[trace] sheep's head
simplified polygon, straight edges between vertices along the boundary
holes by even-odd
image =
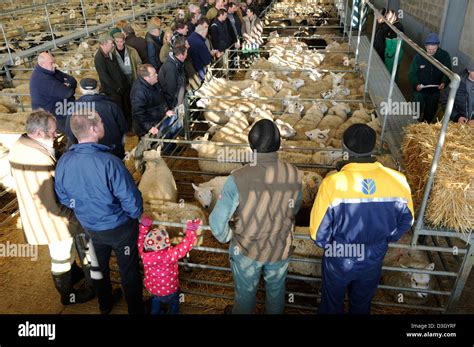
[[[202,98],[200,99],[196,102],[196,106],[200,108],[206,108],[210,103],[210,99]]]
[[[147,161],[152,161],[157,162],[161,160],[161,145],[156,148],[158,149],[145,151],[143,153],[143,160],[149,162]]]
[[[421,289],[426,290],[430,288],[430,283],[431,277],[429,274],[425,274],[412,272],[408,272],[408,273],[410,277],[410,287],[414,289]],[[430,263],[423,268],[424,270],[433,271],[435,267],[435,263]],[[417,297],[424,299],[428,298],[428,293],[421,292],[417,292]],[[401,265],[402,268],[412,268],[408,266]]]
[[[321,102],[315,102],[314,105],[317,109],[318,110],[324,114],[328,111],[328,107],[325,103]]]
[[[289,98],[285,98],[287,99],[283,100],[283,104],[287,107],[287,113],[294,114],[300,114],[303,112],[304,108],[304,104],[303,104],[296,99],[300,97],[298,96],[292,96]]]
[[[344,77],[346,73],[333,73],[331,70],[330,74],[332,78],[333,88],[334,88],[342,83],[344,79],[342,78]]]
[[[275,79],[273,83],[273,87],[278,93],[283,87],[283,80],[279,79]]]
[[[255,81],[261,78],[264,74],[264,72],[258,70],[255,70],[251,71],[250,75],[250,79],[251,79]]]
[[[283,138],[290,138],[296,135],[297,132],[296,131],[290,124],[279,119],[278,118],[275,122],[280,132],[280,136]]]
[[[244,97],[248,98],[251,97],[255,97],[257,96],[253,87],[251,86],[252,87],[245,88],[245,89],[241,91],[241,96]]]
[[[302,79],[294,79],[288,78],[288,80],[291,85],[293,89],[297,90],[302,87],[305,83],[306,82]]]
[[[213,196],[212,191],[212,189],[208,187],[200,187],[196,185],[193,182],[192,186],[195,191],[194,196],[197,201],[206,209],[210,208],[212,201]]]
[[[208,142],[209,140],[209,133],[205,133],[205,135],[204,136],[200,136],[195,138],[194,141],[201,141]],[[192,149],[199,151],[200,147],[201,149],[202,144],[198,143],[192,143],[191,146]]]
[[[236,108],[234,107],[230,107],[230,108],[224,111],[224,115],[229,118],[231,117],[238,112]]]
[[[318,143],[325,143],[328,141],[329,137],[329,129],[323,130],[317,129],[313,129],[313,130],[305,132],[305,135],[312,141],[314,141]]]

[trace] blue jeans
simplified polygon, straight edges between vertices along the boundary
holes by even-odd
[[[163,314],[163,312],[161,312],[161,308],[162,304],[166,304],[169,306],[167,314],[178,314],[179,312],[179,289],[178,291],[172,294],[165,296],[154,296],[152,297],[151,306],[151,312],[150,312],[152,315],[156,315]]]
[[[265,300],[265,314],[281,314],[284,312],[285,298],[285,288],[289,259],[271,263],[258,262],[240,254],[234,254],[232,242],[229,249],[231,267],[235,284],[233,314],[251,314],[255,311],[257,289],[261,274],[263,273],[266,293]]]

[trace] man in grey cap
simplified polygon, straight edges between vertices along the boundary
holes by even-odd
[[[225,243],[230,241],[229,252],[235,287],[233,314],[252,314],[255,308],[257,287],[262,273],[264,278],[266,291],[265,314],[283,314],[285,299],[285,285],[289,259],[292,253],[293,230],[295,215],[299,209],[302,196],[300,174],[295,166],[278,160],[278,152],[280,145],[280,134],[276,125],[271,120],[260,120],[252,128],[249,134],[249,145],[256,154],[256,162],[233,171],[226,181],[209,220],[213,235],[221,242]],[[234,227],[230,229],[229,222],[233,217]]]
[[[474,124],[474,60],[471,60],[464,71],[462,72],[460,85],[457,91],[453,108],[450,118],[454,122]],[[443,106],[445,107],[447,103],[448,95],[449,95],[448,91],[443,95],[442,102]]]
[[[70,112],[66,120],[65,131],[69,145],[77,144],[78,142],[71,129],[70,122],[72,114],[76,112],[95,111],[99,114],[103,123],[105,132],[104,137],[98,142],[111,148],[112,153],[121,159],[123,159],[125,153],[123,143],[124,136],[127,131],[127,122],[121,109],[109,98],[105,95],[99,93],[99,88],[97,80],[90,78],[85,78],[80,81],[80,90],[82,95],[77,101],[75,105],[75,112]]]

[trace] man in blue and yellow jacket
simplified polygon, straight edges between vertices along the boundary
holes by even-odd
[[[325,178],[322,182],[311,213],[310,234],[317,246],[324,248],[324,254],[322,264],[322,294],[319,313],[343,313],[345,292],[349,288],[349,313],[370,313],[371,301],[380,279],[382,263],[390,242],[396,242],[413,225],[414,215],[410,189],[404,175],[394,170],[386,168],[375,160],[371,155],[376,143],[376,132],[365,124],[354,124],[344,132],[343,146],[349,155],[349,161],[339,163],[340,171]]]

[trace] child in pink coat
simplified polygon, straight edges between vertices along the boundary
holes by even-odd
[[[144,267],[144,284],[147,290],[153,295],[152,302],[151,314],[161,314],[161,304],[169,304],[169,314],[177,314],[179,310],[179,291],[178,268],[178,260],[184,257],[192,248],[196,240],[196,231],[201,223],[201,220],[188,221],[186,225],[186,234],[181,243],[175,246],[171,246],[168,234],[164,228],[160,229],[156,228],[150,230],[153,220],[147,216],[143,216],[140,223],[139,229],[138,248]]]

